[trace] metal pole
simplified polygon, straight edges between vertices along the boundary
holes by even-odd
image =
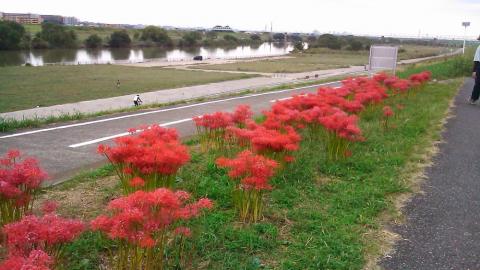
[[[462,53],[465,54],[466,39],[466,34],[467,26],[465,26],[464,37],[463,46]]]

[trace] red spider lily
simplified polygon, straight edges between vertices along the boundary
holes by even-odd
[[[163,255],[169,242],[168,237],[174,233],[175,229],[179,222],[188,220],[198,216],[202,213],[204,209],[210,209],[214,206],[211,201],[207,199],[200,199],[198,202],[188,203],[190,196],[187,192],[181,191],[175,192],[165,188],[160,188],[150,192],[138,191],[126,197],[121,197],[110,202],[107,208],[109,214],[100,216],[91,222],[92,229],[101,231],[109,236],[110,238],[119,242],[119,249],[118,256],[113,256],[114,264],[119,269],[123,269],[133,261],[136,263],[133,269],[153,269],[155,265],[162,270],[164,265]],[[154,249],[161,256],[153,256]],[[185,233],[186,229],[180,229]]]
[[[383,118],[382,122],[385,130],[388,130],[390,125],[389,124],[389,120],[387,119],[391,118],[394,114],[394,111],[392,110],[390,106],[385,106],[383,109]]]
[[[240,179],[240,189],[269,190],[272,188],[268,183],[269,179],[273,176],[278,165],[279,164],[275,161],[264,157],[260,155],[257,155],[248,150],[245,150],[237,155],[235,159],[219,158],[216,163],[220,167],[229,168],[229,176],[234,179]]]
[[[380,83],[384,83],[384,82],[388,77],[389,79],[389,75],[388,74],[384,72],[380,72],[380,73],[375,74],[373,77],[374,80]]]
[[[232,115],[232,121],[237,124],[242,125],[244,125],[249,118],[250,120],[253,115],[253,113],[249,105],[239,105],[236,109],[234,113]]]
[[[420,85],[422,85],[429,81],[431,79],[431,75],[432,75],[430,71],[423,71],[423,72],[416,74],[411,75],[409,78],[409,80],[413,83],[417,83]]]
[[[389,117],[393,116],[394,113],[390,106],[384,106],[383,109],[383,113],[384,117]]]
[[[230,159],[222,157],[217,159],[216,163],[218,167],[228,168],[229,172],[228,174],[231,179],[238,180],[238,183],[233,192],[233,200],[239,214],[240,219],[244,222],[257,222],[262,215],[263,203],[262,201],[263,191],[273,189],[269,183],[270,178],[273,176],[278,165],[276,161],[267,158],[260,155],[257,155],[248,150],[245,150],[237,155],[234,159]]]
[[[190,158],[187,147],[181,144],[177,134],[176,130],[159,127],[157,124],[147,128],[135,135],[117,138],[115,141],[116,146],[112,147],[108,146],[100,145],[98,149],[99,153],[104,154],[114,167],[121,181],[125,194],[131,193],[139,189],[148,190],[152,190],[159,187],[171,187],[178,171]],[[134,177],[141,177],[142,182]]]
[[[1,215],[0,226],[20,219],[25,213],[30,212],[36,193],[40,186],[47,177],[46,173],[39,167],[37,161],[33,158],[26,158],[22,159],[19,150],[10,150],[4,157],[0,157],[0,201]]]
[[[53,265],[54,265],[54,261],[48,254],[41,250],[32,250],[28,256],[26,257],[11,255],[4,261],[0,265],[0,270],[50,270]]]
[[[6,246],[10,255],[28,257],[30,253],[34,250],[40,249],[45,251],[57,261],[59,261],[62,255],[61,253],[63,246],[67,243],[71,242],[81,234],[86,229],[82,221],[70,219],[65,219],[60,217],[54,213],[48,213],[39,217],[32,215],[25,216],[19,221],[5,225],[2,229],[6,239]]]
[[[44,214],[55,213],[58,207],[59,206],[57,202],[55,201],[48,200],[43,203],[41,209]]]
[[[348,115],[344,112],[340,111],[328,116],[320,117],[319,121],[324,127],[326,131],[325,138],[328,157],[329,160],[336,160],[350,156],[348,153],[350,152],[349,148],[351,143],[364,140],[362,133],[357,124],[358,117],[354,115]]]

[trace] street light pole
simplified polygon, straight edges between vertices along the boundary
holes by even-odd
[[[464,35],[463,50],[462,48],[463,54],[465,54],[466,41],[466,37],[467,27],[470,26],[470,22],[462,22],[462,26],[465,28]]]

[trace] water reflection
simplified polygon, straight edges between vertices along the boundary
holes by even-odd
[[[227,59],[257,57],[288,54],[293,48],[291,44],[283,43],[265,43],[261,44],[245,46],[217,47],[204,47],[184,49],[179,48],[166,50],[161,48],[138,48],[132,49],[128,48],[88,50],[86,49],[58,49],[44,50],[22,51],[0,51],[0,66],[5,65],[23,65],[27,63],[36,66],[40,66],[50,64],[64,64],[68,65],[89,64],[128,63],[135,63],[155,60],[162,61],[180,61],[191,60],[195,55],[200,55],[207,59]]]

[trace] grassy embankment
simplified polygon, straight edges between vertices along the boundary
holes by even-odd
[[[201,65],[193,67],[199,69],[223,70],[246,71],[277,73],[291,73],[340,68],[358,65],[364,65],[368,63],[368,51],[362,51],[356,52],[345,50],[334,50],[319,48],[313,48],[301,53],[290,54],[291,58],[242,62],[226,64],[208,65]],[[400,48],[404,49],[399,54],[399,60],[427,57],[451,51],[442,47],[404,45]]]
[[[344,161],[332,163],[326,161],[321,142],[303,140],[301,149],[296,155],[296,162],[290,165],[273,180],[274,189],[267,197],[268,205],[263,220],[254,225],[243,225],[236,222],[229,197],[230,183],[224,171],[216,168],[214,160],[218,153],[201,154],[195,151],[195,141],[191,141],[192,149],[192,162],[182,169],[177,181],[177,187],[191,192],[197,197],[207,196],[216,202],[216,210],[195,223],[194,227],[199,229],[192,240],[192,269],[362,269],[368,257],[377,255],[381,242],[376,236],[381,227],[378,217],[382,213],[394,211],[393,201],[396,196],[409,190],[412,173],[417,172],[417,164],[425,161],[425,155],[432,142],[439,139],[442,120],[445,116],[451,100],[463,80],[458,79],[432,83],[415,96],[400,101],[406,108],[391,121],[397,127],[385,132],[380,123],[380,114],[368,119],[362,119],[360,124],[367,140],[354,145],[352,157]],[[111,168],[107,166],[99,170],[81,175],[72,181],[44,191],[41,200],[52,198],[59,200],[62,205],[60,212],[65,215],[89,219],[96,215],[108,201],[119,194],[119,189]],[[68,257],[72,257],[69,267],[73,269],[97,269],[110,242],[97,234],[87,233],[68,247]],[[435,78],[444,79],[457,76],[452,72],[452,60],[426,65],[420,68],[433,70]],[[404,70],[401,75],[408,75],[412,70]]]
[[[67,103],[139,93],[157,90],[174,88],[229,80],[253,77],[253,75],[187,71],[157,68],[143,68],[112,65],[86,65],[81,66],[55,66],[33,67],[0,67],[0,112],[5,112],[33,108],[37,106],[48,106]],[[115,86],[118,79],[121,83],[120,89]]]

